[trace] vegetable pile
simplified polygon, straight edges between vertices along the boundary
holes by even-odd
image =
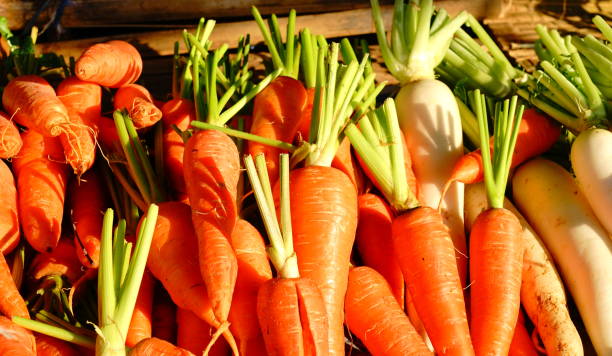
[[[5,355],[384,355],[612,355],[612,144],[612,28],[598,15],[593,20],[602,37],[566,35],[537,25],[539,66],[531,73],[513,64],[473,16],[463,11],[454,18],[428,0],[395,1],[392,30],[386,33],[378,0],[370,2],[384,64],[401,85],[391,97],[382,95],[386,82],[377,82],[365,41],[329,41],[312,29],[296,30],[296,12],[291,10],[284,30],[273,14],[266,23],[256,8],[252,10],[270,56],[262,73],[249,66],[250,36],[240,36],[236,50],[210,40],[216,21],[201,19],[195,32],[185,31],[175,46],[171,99],[159,102],[139,81],[144,65],[138,50],[129,43],[117,40],[93,45],[75,59],[34,52],[38,31],[15,37],[0,17],[0,33],[9,48],[0,71],[0,306],[0,354]]]

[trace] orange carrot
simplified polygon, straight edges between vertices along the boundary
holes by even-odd
[[[36,255],[31,263],[29,273],[34,279],[39,280],[45,277],[54,275],[59,276],[65,276],[71,283],[75,283],[83,274],[82,269],[76,254],[74,246],[68,238],[62,238],[51,252],[43,252]]]
[[[54,337],[36,333],[35,336],[36,348],[37,356],[79,356],[80,354],[77,350],[72,347],[70,343],[61,340]]]
[[[538,353],[535,348],[532,340],[525,326],[525,317],[523,313],[519,311],[519,315],[510,347],[508,356],[538,356]]]
[[[108,87],[117,88],[127,84],[133,83],[139,78],[142,71],[142,58],[136,49],[130,44],[124,41],[115,40],[104,43],[100,43],[93,45],[84,51],[76,62],[75,72],[77,77],[83,81],[92,82]]]
[[[9,319],[3,316],[0,316],[0,355],[7,356],[36,356],[36,342],[33,334],[28,330],[14,323]]]
[[[34,75],[26,75],[17,77],[11,80],[5,88],[3,92],[2,101],[4,107],[17,123],[30,129],[35,130],[46,136],[57,136],[63,133],[70,132],[72,124],[66,108],[57,96],[52,86],[44,78]]]
[[[107,204],[105,196],[104,187],[97,173],[90,171],[83,176],[80,181],[73,181],[70,190],[72,223],[75,231],[74,243],[77,253],[77,255],[83,266],[90,268],[97,268],[99,263],[100,243],[100,235],[102,228],[103,214]]]
[[[0,160],[0,247],[0,253],[7,255],[18,245],[20,238],[20,233],[18,213],[17,202],[17,191],[13,174],[4,161]]]
[[[560,134],[560,126],[543,113],[534,108],[525,110],[519,127],[519,131],[513,156],[511,167],[515,167],[529,159],[548,151],[557,140]],[[468,184],[476,183],[482,181],[484,174],[481,151],[479,149],[462,157],[456,164],[446,185],[449,186],[451,183],[456,181]]]
[[[357,225],[357,196],[355,188],[346,174],[334,168],[322,166],[309,166],[305,168],[293,170],[290,175],[291,211],[295,251],[297,255],[300,275],[312,279],[321,292],[325,303],[329,325],[329,354],[339,355],[344,354],[344,333],[343,328],[344,316],[343,307],[346,288],[350,257]],[[275,194],[279,191],[277,183]]]
[[[177,308],[176,319],[177,327],[177,341],[176,345],[191,352],[196,355],[201,355],[208,345],[214,332],[213,328],[190,311],[181,308]],[[208,355],[213,356],[227,356],[229,353],[229,347],[224,340],[220,340],[213,345]],[[241,353],[241,355],[249,356],[251,353]]]
[[[372,268],[382,275],[389,285],[401,309],[403,309],[404,303],[404,289],[405,291],[404,279],[393,249],[391,247],[393,242],[391,233],[392,221],[392,213],[390,208],[384,200],[375,194],[361,194],[358,199],[358,205],[359,209],[358,214],[359,218],[356,235],[356,243],[357,249],[362,260],[365,265]]]
[[[56,246],[60,236],[63,213],[65,189],[68,177],[67,165],[63,164],[64,156],[62,148],[57,138],[45,137],[33,130],[28,130],[22,134],[23,148],[15,159],[13,165],[17,179],[19,214],[24,235],[32,247],[40,252],[50,251]]]
[[[257,305],[257,314],[264,338],[267,354],[271,356],[278,356],[294,354],[307,355],[327,355],[328,341],[326,310],[321,294],[315,284],[308,278],[275,278],[264,283],[259,290]]]
[[[429,350],[394,297],[384,277],[374,270],[368,267],[358,267],[350,270],[349,274],[347,291],[345,301],[346,324],[349,328],[365,345],[373,356],[414,355],[434,355]]]
[[[154,337],[152,338],[145,339],[138,343],[135,347],[131,349],[128,355],[131,356],[147,356],[162,355],[185,356],[194,356],[194,354],[184,349],[177,347],[170,343],[166,341]]]
[[[255,97],[253,107],[253,120],[250,133],[263,137],[288,142],[292,142],[302,119],[302,113],[306,106],[308,100],[306,91],[301,81],[285,76],[280,76],[272,81],[264,90]],[[280,149],[249,141],[248,146],[248,153],[254,157],[262,153],[266,157],[270,181],[275,182],[278,177],[279,164],[278,160]]]
[[[181,137],[171,126],[175,125],[181,130],[185,130],[189,128],[189,123],[195,119],[195,108],[191,101],[184,99],[174,99],[167,102],[161,109],[163,114],[162,119],[164,124],[163,135],[163,153],[164,165],[170,185],[176,192],[182,193],[186,192],[183,169],[184,143]]]
[[[296,135],[296,139],[299,135],[303,141],[308,141],[310,133],[310,128],[312,116],[312,110],[314,102],[315,88],[311,87],[312,88],[306,88],[307,95],[306,106],[305,106],[300,119],[300,123]]]
[[[173,301],[177,306],[191,311],[210,325],[216,328],[221,327],[221,322],[215,318],[202,277],[198,269],[198,254],[196,234],[191,221],[191,210],[189,206],[178,202],[165,202],[159,204],[159,211],[154,235],[147,264],[150,271],[162,284],[169,294]],[[230,333],[223,334],[230,344],[236,347],[233,337]]]
[[[264,241],[257,229],[245,220],[239,219],[231,236],[231,242],[236,254],[238,262],[238,275],[229,316],[229,320],[231,324],[230,329],[237,338],[241,355],[263,355],[264,349],[263,337],[257,321],[257,296],[260,286],[273,277],[267,255]]]
[[[440,214],[437,210],[427,207],[419,207],[401,215],[394,220],[392,227],[392,233],[395,251],[412,299],[437,354],[454,355],[469,355],[474,353],[470,337],[462,289],[458,271],[453,242]]]
[[[176,341],[177,331],[176,314],[177,308],[166,291],[156,285],[153,310],[152,315],[152,333],[153,337],[167,341],[174,344]]]
[[[11,158],[18,154],[22,146],[22,141],[20,136],[19,131],[10,118],[4,113],[0,111],[0,158]]]
[[[16,286],[7,263],[3,254],[0,254],[0,289],[2,292],[0,298],[0,312],[7,317],[17,316],[29,319],[29,313],[25,303]]]
[[[142,340],[152,337],[152,322],[153,300],[153,293],[156,282],[150,272],[145,269],[145,270],[130,323],[129,329],[126,338],[126,346],[132,347]]]
[[[238,270],[236,256],[229,241],[237,218],[236,196],[240,170],[238,150],[231,138],[223,133],[213,130],[200,130],[189,139],[185,148],[184,169],[186,186],[192,210],[192,219],[198,238],[199,263],[201,272],[216,319],[222,323],[227,321]]]
[[[102,147],[107,150],[113,152],[122,152],[120,145],[119,137],[117,131],[114,120],[105,117],[101,117],[98,122],[98,126],[99,132],[98,139],[101,143]]]
[[[350,141],[345,137],[340,144],[332,162],[332,167],[333,167],[342,171],[348,176],[360,195],[365,189],[365,185],[363,173],[353,157],[351,151]]]
[[[115,94],[113,102],[115,109],[126,109],[136,128],[138,129],[152,126],[162,118],[162,111],[156,107],[148,90],[143,86],[136,84],[129,84],[119,88],[119,89]]]
[[[60,136],[67,160],[73,168],[76,175],[79,176],[92,166],[95,156],[96,147],[95,142],[98,128],[97,124],[99,120],[101,112],[101,87],[94,83],[83,82],[75,77],[69,77],[60,83],[57,89],[57,95],[67,109],[71,122],[75,124],[73,128],[74,134],[63,134]]]

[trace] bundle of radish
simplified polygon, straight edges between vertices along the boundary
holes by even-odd
[[[379,188],[397,215],[393,222],[391,234],[393,249],[419,317],[422,321],[435,350],[438,354],[473,354],[460,278],[452,240],[439,212],[427,206],[420,206],[407,184],[403,150],[401,146],[401,134],[394,101],[388,98],[382,107],[361,119],[358,124],[350,123],[346,126],[345,133],[376,181]],[[367,131],[372,127],[378,127],[384,134],[383,140]],[[410,349],[398,351],[406,355]],[[396,338],[400,335],[389,335],[389,338]],[[390,344],[398,339],[384,341]],[[381,332],[377,337],[384,337]]]
[[[413,160],[413,167],[419,187],[419,197],[423,205],[435,208],[439,206],[444,185],[450,176],[453,165],[459,160],[463,152],[461,120],[454,96],[447,86],[435,79],[434,68],[442,61],[454,33],[467,20],[467,13],[463,12],[453,19],[447,19],[444,13],[438,12],[434,24],[443,23],[437,26],[430,26],[433,11],[432,0],[417,1],[406,4],[402,1],[395,1],[394,20],[390,46],[387,40],[380,8],[377,0],[371,0],[373,19],[376,27],[378,41],[387,68],[403,87],[395,98],[398,109],[399,123],[405,137],[407,146]],[[463,185],[458,183],[453,186],[444,197],[440,206],[444,222],[449,228],[455,246],[461,280],[465,284],[467,276],[467,249],[463,225]]]
[[[270,279],[260,287],[257,300],[257,315],[261,326],[268,355],[329,355],[328,323],[325,303],[318,287],[309,277],[301,276],[298,264],[299,258],[293,249],[292,219],[289,176],[289,156],[283,153],[280,157],[280,202],[280,225],[275,212],[275,203],[269,178],[264,155],[257,155],[257,168],[250,155],[245,158],[245,165],[271,244],[268,254],[278,273],[278,278]]]
[[[523,229],[521,235],[524,252],[521,291],[521,302],[544,344],[547,354],[552,355],[580,355],[584,353],[581,339],[570,316],[563,283],[559,276],[551,257],[543,242],[525,219],[508,200],[504,199],[504,207],[514,213],[520,221]],[[487,208],[487,198],[484,183],[466,185],[465,196],[465,205],[466,227],[467,231],[471,231],[471,226],[478,215]]]
[[[75,70],[76,76],[81,80],[96,83],[103,86],[114,88],[133,83],[140,77],[142,70],[142,59],[138,51],[130,44],[124,41],[118,40],[114,40],[108,42],[95,44],[86,49],[76,61]]]
[[[597,219],[577,184],[569,173],[557,164],[543,159],[536,159],[525,164],[516,171],[512,181],[514,201],[549,249],[573,298],[597,353],[603,355],[612,352],[612,338],[608,328],[612,323],[611,305],[612,301],[612,243],[608,234]]]

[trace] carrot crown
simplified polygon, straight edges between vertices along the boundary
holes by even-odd
[[[296,11],[292,9],[289,14],[287,21],[285,43],[282,42],[282,37],[278,20],[276,15],[272,14],[268,21],[268,28],[265,24],[264,21],[256,7],[252,6],[252,14],[261,31],[263,38],[272,58],[273,65],[275,70],[282,69],[281,75],[288,76],[297,79],[299,71],[301,46],[296,37],[295,32]]]
[[[260,154],[256,158],[255,164],[251,155],[244,157],[245,165],[268,236],[271,243],[268,253],[273,264],[281,277],[282,278],[299,278],[299,271],[297,261],[297,256],[294,251],[291,221],[290,199],[289,188],[289,158],[287,154],[280,154],[280,225],[277,219],[272,191],[267,171],[264,155]]]
[[[375,178],[378,186],[388,201],[396,211],[400,212],[414,208],[418,206],[418,201],[408,186],[405,168],[405,159],[401,140],[403,140],[399,126],[395,104],[393,98],[387,98],[382,107],[370,112],[358,122],[358,126],[352,122],[347,125],[345,133],[355,149]]]
[[[364,114],[374,101],[377,95],[385,85],[381,84],[373,91],[369,91],[374,84],[374,72],[364,78],[364,72],[368,56],[364,56],[360,63],[353,59],[346,65],[340,65],[338,61],[339,49],[339,43],[332,43],[330,53],[325,46],[318,46],[317,61],[317,76],[309,141],[308,152],[306,152],[306,165],[330,166],[342,139],[344,128],[352,116],[356,118]],[[299,149],[293,155],[304,154]]]
[[[496,103],[494,111],[494,131],[493,138],[494,142],[493,151],[493,159],[491,156],[491,151],[489,143],[489,131],[487,119],[486,97],[477,90],[476,90],[470,94],[470,99],[479,123],[480,142],[484,172],[484,178],[489,204],[492,208],[503,208],[504,196],[519,128],[524,109],[524,105],[517,106],[518,98],[516,95],[509,99]]]
[[[432,0],[412,0],[407,4],[402,0],[395,1],[391,39],[389,44],[385,31],[381,12],[378,0],[371,0],[372,14],[376,29],[378,41],[386,66],[393,75],[402,84],[423,79],[434,79],[434,69],[441,61],[449,47],[450,41],[456,30],[460,28],[467,19],[467,12],[462,12],[453,19],[447,19],[445,12],[439,12],[431,26],[431,20],[434,10]]]

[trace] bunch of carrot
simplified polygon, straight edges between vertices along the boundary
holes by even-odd
[[[380,5],[372,0],[372,13],[385,63],[402,87],[395,98],[378,99],[386,83],[377,83],[365,44],[355,48],[347,38],[334,44],[306,29],[296,31],[297,14],[292,10],[283,31],[275,14],[266,23],[256,7],[251,10],[271,57],[265,78],[257,81],[249,65],[249,36],[239,38],[237,51],[210,41],[216,21],[202,19],[193,33],[183,32],[186,55],[180,55],[178,41],[173,62],[172,99],[159,103],[139,81],[144,65],[137,48],[122,40],[99,43],[87,48],[71,67],[58,64],[60,79],[49,75],[26,48],[36,42],[36,30],[20,42],[8,37],[12,56],[0,107],[0,321],[0,354],[193,355],[339,355],[366,350],[372,355],[582,355],[592,345],[602,356],[612,351],[612,340],[605,325],[612,320],[612,244],[610,236],[610,169],[599,163],[594,152],[612,147],[612,136],[602,123],[609,106],[609,70],[597,64],[612,63],[609,44],[590,37],[563,39],[557,32],[538,27],[541,68],[532,75],[512,66],[481,25],[467,12],[451,17],[430,0],[396,1],[390,37],[385,33]],[[579,183],[557,164],[537,157],[572,141],[572,133],[579,134],[571,150],[571,165]],[[581,321],[571,312],[565,286],[577,305]],[[463,134],[479,149],[464,153]],[[610,27],[595,19],[603,35],[612,37]],[[506,197],[506,183],[512,179],[513,203]],[[541,98],[535,95],[538,79],[545,88]]]

